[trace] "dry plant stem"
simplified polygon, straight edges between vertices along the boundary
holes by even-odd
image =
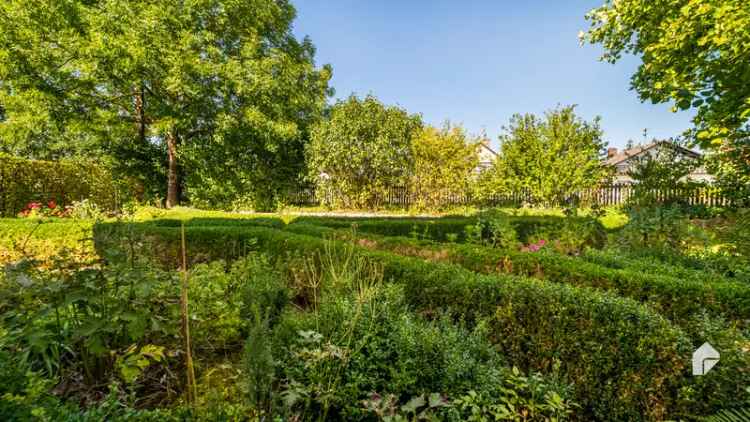
[[[184,222],[181,226],[182,279],[180,304],[181,304],[181,326],[186,357],[187,384],[186,395],[187,402],[192,405],[196,402],[197,391],[192,356],[192,352],[190,336],[188,312],[188,279],[186,253],[185,228]]]

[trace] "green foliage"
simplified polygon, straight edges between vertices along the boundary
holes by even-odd
[[[653,254],[644,254],[644,250],[634,253],[624,248],[611,247],[601,250],[590,248],[585,250],[579,257],[583,260],[614,269],[625,269],[648,274],[661,274],[684,280],[706,283],[740,281],[746,283],[750,283],[750,273],[728,273],[719,268],[707,265],[702,268],[695,268],[677,263],[666,262]]]
[[[558,360],[563,381],[575,385],[574,401],[581,404],[583,415],[614,420],[627,420],[647,415],[655,420],[667,414],[682,414],[691,410],[692,403],[679,397],[678,388],[692,382],[684,376],[692,349],[689,338],[680,330],[650,309],[632,300],[563,284],[499,275],[480,275],[453,265],[446,265],[356,248],[356,253],[382,265],[384,279],[394,281],[404,286],[406,300],[418,312],[429,315],[446,311],[470,324],[488,318],[488,334],[504,355],[523,370],[550,372]],[[267,228],[250,226],[239,230],[235,228],[191,227],[193,239],[200,239],[200,235],[222,239],[231,235],[234,239],[253,238],[258,247],[272,257],[281,257],[290,252],[313,256],[326,246],[326,241]],[[178,239],[176,228],[158,228],[149,232],[161,249],[167,248]],[[726,399],[729,403],[742,395],[738,393]]]
[[[319,123],[312,130],[310,143],[307,147],[306,153],[310,179],[315,183],[316,191],[322,201],[332,201],[330,205],[348,207],[373,207],[377,205],[377,197],[387,192],[388,188],[406,185],[413,171],[414,159],[411,145],[412,137],[422,127],[421,116],[409,114],[404,110],[394,106],[385,106],[372,96],[361,99],[351,95],[347,100],[338,102],[330,111],[329,119]]]
[[[633,163],[627,173],[635,182],[632,193],[627,202],[631,206],[655,206],[663,204],[672,204],[681,202],[679,191],[696,186],[697,182],[691,182],[688,177],[694,170],[702,165],[701,159],[685,159],[680,151],[683,147],[678,139],[668,141],[656,141],[656,146],[641,155],[630,159]]]
[[[677,253],[689,250],[691,246],[702,243],[706,245],[707,241],[704,234],[695,226],[691,223],[680,206],[666,206],[656,207],[650,206],[644,207],[635,205],[629,209],[629,222],[621,231],[622,243],[633,249],[644,248],[662,253]]]
[[[577,191],[598,186],[608,175],[610,170],[603,166],[601,160],[606,144],[603,140],[598,118],[590,123],[575,115],[575,106],[567,106],[548,111],[543,119],[531,114],[513,116],[501,139],[501,152],[493,167],[483,180],[480,195],[489,195],[496,193],[528,191],[534,200],[547,204],[563,204]]]
[[[381,237],[370,235],[351,236],[349,232],[336,232],[311,226],[291,225],[287,230],[317,236],[337,235],[349,240],[367,239],[359,243],[373,249],[389,251],[409,256],[423,257],[455,263],[473,271],[490,274],[505,273],[541,278],[559,283],[610,290],[622,296],[645,302],[678,325],[686,324],[690,317],[705,310],[716,316],[725,316],[733,322],[744,326],[750,314],[750,284],[724,280],[687,280],[677,275],[644,272],[642,267],[612,268],[572,257],[554,253],[503,250],[468,244],[464,245],[442,244],[426,241],[417,241],[403,237]]]
[[[300,333],[293,343],[282,348],[280,368],[289,390],[285,391],[286,405],[303,418],[318,415],[349,420],[367,420],[371,411],[383,417],[406,417],[424,412],[426,407],[446,419],[459,420],[470,412],[462,408],[450,408],[449,398],[468,395],[472,388],[478,388],[486,405],[505,409],[513,418],[526,413],[530,420],[543,420],[553,416],[564,417],[570,409],[570,403],[562,398],[557,406],[549,406],[548,398],[566,396],[565,390],[540,377],[525,378],[505,368],[502,359],[486,338],[481,324],[473,331],[457,327],[447,318],[426,322],[405,311],[408,307],[399,288],[394,286],[382,287],[366,284],[350,296],[325,297],[319,310],[311,315],[290,317],[281,324],[291,325],[281,329]],[[432,395],[433,406],[428,406],[426,395]],[[399,409],[393,413],[388,407]]]
[[[0,153],[0,216],[16,216],[28,203],[36,201],[45,204],[51,200],[56,202],[56,206],[61,208],[74,202],[87,199],[92,203],[106,210],[116,210],[128,196],[128,189],[124,184],[116,180],[108,168],[92,161],[78,160],[42,161],[17,158]]]
[[[44,218],[30,218],[28,219],[0,219],[0,264],[11,263],[24,258],[32,258],[42,263],[50,263],[53,258],[64,254],[69,259],[86,261],[94,257],[95,253],[91,237],[94,221],[84,220]]]
[[[140,267],[77,268],[62,257],[52,271],[34,271],[33,262],[23,261],[6,267],[1,292],[3,305],[0,309],[1,318],[17,348],[17,353],[21,354],[33,369],[42,371],[49,376],[63,375],[80,377],[88,385],[112,375],[112,356],[133,354],[131,345],[138,344],[144,346],[156,342],[164,342],[171,333],[175,332],[176,308],[171,301],[175,293],[169,289],[173,281],[171,276],[160,271]]]
[[[434,208],[442,203],[442,199],[454,196],[464,196],[469,192],[474,173],[479,163],[479,140],[470,139],[462,126],[452,126],[448,122],[440,129],[430,126],[425,127],[415,135],[412,141],[412,146],[414,161],[414,173],[409,184],[411,192],[415,193],[417,208]]]
[[[330,67],[315,68],[314,47],[308,38],[298,42],[291,30],[296,11],[288,1],[256,0],[249,2],[191,0],[177,4],[168,0],[94,3],[79,1],[29,4],[16,0],[4,2],[0,8],[0,58],[0,100],[7,118],[0,126],[0,137],[6,144],[4,149],[16,154],[55,158],[70,154],[102,153],[114,158],[115,164],[141,180],[149,191],[167,199],[168,206],[177,204],[181,193],[196,197],[196,202],[231,203],[231,196],[247,191],[261,206],[285,185],[294,182],[303,166],[302,147],[310,124],[319,119],[329,92]],[[168,186],[153,186],[166,181]]]
[[[302,217],[293,221],[291,225],[300,224],[309,224],[339,228],[356,227],[357,231],[388,236],[406,236],[443,242],[450,241],[462,243],[470,240],[476,243],[506,243],[506,247],[511,247],[517,242],[528,243],[541,238],[551,241],[560,239],[564,236],[576,236],[575,242],[587,246],[601,246],[605,239],[605,230],[597,220],[587,217],[532,216],[514,216],[495,211],[489,211],[474,217],[447,217],[431,219],[423,218],[342,218]],[[493,242],[492,236],[499,236]],[[492,234],[497,231],[497,235]]]
[[[668,1],[625,0],[621,1],[606,1],[604,5],[591,11],[587,16],[592,26],[581,38],[588,42],[602,45],[605,51],[601,59],[614,63],[624,55],[633,54],[640,56],[642,62],[631,81],[631,85],[639,94],[641,99],[658,103],[675,102],[674,110],[695,109],[693,139],[706,149],[714,151],[713,159],[720,183],[727,188],[727,193],[745,202],[750,196],[750,145],[747,140],[750,135],[750,76],[746,65],[750,60],[750,52],[746,47],[750,41],[750,11],[745,0],[690,0]]]
[[[510,222],[508,217],[498,214],[488,213],[479,217],[477,223],[472,226],[467,226],[465,230],[467,241],[471,243],[483,244],[502,249],[516,249],[519,243],[516,231]]]

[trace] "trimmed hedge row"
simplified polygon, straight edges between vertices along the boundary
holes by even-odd
[[[41,202],[46,203],[50,200],[55,200],[58,205],[64,206],[83,199],[88,199],[102,208],[108,210],[116,209],[122,201],[120,197],[120,185],[106,168],[94,162],[78,160],[44,161],[24,159],[0,153],[0,216],[16,216],[30,202]]]
[[[634,301],[604,292],[507,275],[481,275],[454,265],[437,263],[356,247],[356,252],[382,264],[386,278],[404,284],[408,301],[421,314],[432,315],[447,311],[465,321],[487,323],[491,338],[511,363],[527,370],[536,370],[548,373],[558,371],[565,381],[575,385],[575,401],[582,405],[577,417],[586,420],[660,420],[669,417],[709,413],[719,406],[730,406],[743,400],[742,389],[748,374],[733,367],[714,369],[715,380],[733,388],[709,398],[704,380],[688,377],[688,366],[694,345],[685,334],[658,314]],[[250,249],[259,249],[278,259],[294,254],[317,256],[324,250],[342,251],[349,243],[322,239],[263,227],[209,227],[194,226],[186,228],[189,256],[204,255],[212,259],[236,257]],[[180,232],[178,228],[141,225],[126,227],[114,223],[96,226],[97,247],[101,248],[118,247],[118,233],[140,232],[149,240],[143,243],[168,264],[178,262]],[[237,250],[233,245],[248,245],[247,250]],[[326,248],[326,241],[335,246]]]
[[[446,261],[460,265],[465,268],[485,274],[506,273],[540,278],[559,283],[610,290],[621,296],[628,297],[648,304],[678,325],[689,324],[693,316],[705,310],[715,316],[722,316],[744,326],[750,325],[750,285],[737,282],[705,282],[689,280],[625,269],[610,268],[577,258],[554,253],[509,251],[475,245],[438,243],[402,237],[390,237],[356,234],[350,231],[300,224],[286,226],[288,231],[315,236],[337,235],[352,238],[363,246],[438,261]]]
[[[358,231],[387,236],[404,236],[422,238],[442,242],[450,241],[453,236],[459,242],[464,242],[466,238],[466,227],[475,225],[479,221],[478,217],[408,218],[392,218],[320,217],[301,217],[294,220],[291,224],[308,224],[336,228],[346,228],[355,225]],[[566,223],[582,224],[584,223],[597,225],[600,236],[604,236],[605,229],[597,220],[585,217],[530,216],[501,216],[513,226],[520,242],[527,243],[530,237],[540,232],[553,233],[563,228]],[[604,239],[591,239],[595,243]]]
[[[60,219],[53,218],[40,220],[36,219],[0,218],[0,268],[4,264],[16,261],[24,257],[30,257],[45,262],[65,251],[71,258],[86,259],[94,257],[95,253],[91,240],[91,233],[94,222],[90,220]]]
[[[707,283],[739,281],[747,284],[747,281],[737,277],[729,277],[707,269],[702,270],[668,263],[657,258],[632,256],[631,254],[615,250],[607,250],[587,249],[579,258],[589,262],[615,269],[622,269],[661,274],[668,274],[679,279]]]
[[[186,227],[235,227],[258,226],[277,228],[282,229],[287,225],[281,219],[270,217],[253,217],[243,218],[230,218],[207,217],[180,219],[169,218],[165,219],[156,219],[151,221],[143,222],[143,224],[149,224],[158,227],[179,227],[184,223]]]

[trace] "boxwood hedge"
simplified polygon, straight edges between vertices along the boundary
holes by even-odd
[[[481,275],[456,265],[432,262],[354,246],[348,246],[382,265],[386,279],[404,284],[409,303],[418,312],[427,315],[449,312],[456,317],[471,322],[481,321],[489,326],[492,340],[512,363],[524,369],[559,373],[564,380],[575,385],[575,400],[582,405],[576,417],[587,420],[657,420],[706,413],[716,409],[717,403],[726,406],[740,403],[744,398],[740,387],[747,378],[747,369],[732,367],[715,372],[715,381],[732,387],[728,391],[712,392],[711,400],[698,400],[707,396],[705,383],[688,376],[690,357],[694,345],[686,334],[657,313],[633,300],[605,292],[508,275]],[[213,258],[231,258],[252,249],[260,249],[280,259],[293,253],[319,257],[323,250],[341,250],[351,243],[311,237],[264,227],[218,227],[193,226],[186,228],[190,256],[203,255]],[[174,227],[139,226],[127,228],[111,224],[97,227],[98,248],[118,247],[117,232],[141,232],[146,238],[145,245],[169,264],[178,260],[180,230]],[[245,251],[235,245],[247,245]]]
[[[591,287],[612,291],[621,296],[629,297],[648,304],[677,324],[690,323],[694,315],[704,311],[716,316],[724,317],[744,327],[750,324],[750,285],[740,282],[722,281],[710,282],[672,277],[667,274],[655,274],[628,268],[613,268],[577,258],[550,252],[524,252],[498,249],[476,245],[439,243],[402,237],[388,237],[364,234],[345,230],[334,231],[329,228],[299,224],[287,226],[289,231],[316,236],[334,235],[352,238],[367,247],[395,252],[400,254],[450,262],[481,273],[508,273],[545,279],[551,281],[585,287]]]
[[[362,232],[390,236],[406,236],[445,242],[454,238],[458,242],[464,242],[466,238],[466,227],[474,225],[479,221],[478,217],[449,217],[436,218],[400,218],[320,217],[300,217],[294,220],[291,224],[298,224],[315,225],[336,228],[344,228],[356,226],[357,230]],[[526,243],[531,236],[541,232],[548,233],[554,233],[560,230],[567,224],[591,224],[597,227],[596,234],[599,239],[592,239],[592,242],[600,242],[605,230],[601,223],[589,217],[531,216],[518,216],[504,215],[497,217],[506,219],[516,231],[519,241]]]

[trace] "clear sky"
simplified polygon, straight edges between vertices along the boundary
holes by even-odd
[[[606,139],[611,145],[621,147],[631,138],[637,142],[642,140],[643,129],[648,128],[649,136],[666,137],[678,135],[690,126],[690,112],[672,113],[668,104],[641,103],[636,93],[629,89],[629,80],[639,61],[632,57],[613,65],[598,61],[599,47],[579,45],[578,32],[587,28],[584,16],[587,11],[601,4],[604,0],[376,0],[292,0],[298,12],[294,33],[301,37],[308,34],[317,48],[317,64],[329,63],[334,67],[332,84],[336,91],[336,98],[344,98],[353,92],[362,95],[371,93],[387,104],[397,104],[412,112],[422,113],[428,123],[439,124],[446,119],[462,124],[472,133],[486,131],[496,146],[498,134],[514,113],[540,113],[559,104],[577,104],[579,113],[586,118],[601,116]]]

